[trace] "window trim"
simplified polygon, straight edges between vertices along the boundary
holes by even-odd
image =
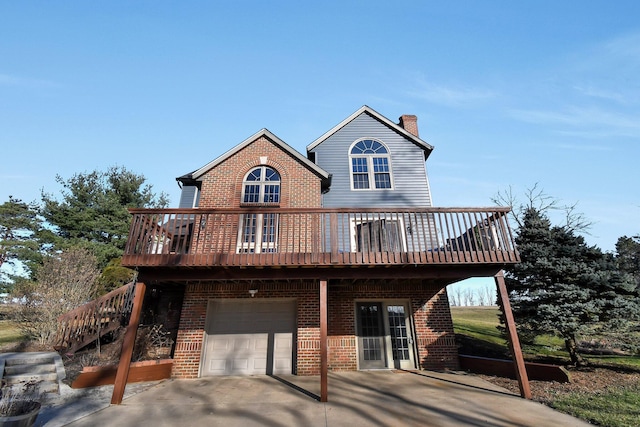
[[[376,138],[368,137],[356,139],[350,146],[348,152],[349,162],[348,162],[350,182],[350,189],[353,191],[375,191],[394,190],[395,186],[393,176],[393,171],[390,151],[387,145],[383,142]],[[383,158],[387,159],[388,172],[389,176],[390,187],[386,188],[376,188],[376,174],[374,170],[373,158]],[[367,188],[356,188],[355,185],[353,166],[353,158],[361,158],[366,160],[367,172],[367,176],[369,187]],[[380,144],[387,152],[384,154],[375,154],[371,153],[363,154],[353,154],[352,151],[357,144],[363,141],[373,141]]]
[[[258,165],[260,166],[253,167],[245,174],[242,183],[242,188],[240,202],[240,206],[279,206],[282,195],[282,175],[274,168],[268,165]],[[258,197],[258,202],[251,202],[245,201],[247,186],[252,185],[259,186]],[[266,187],[273,185],[277,185],[278,189],[277,194],[278,200],[274,202],[265,202],[264,200]],[[273,171],[278,175],[278,181],[268,181],[264,180],[267,168]],[[257,169],[261,169],[260,175],[261,179],[257,181],[251,181],[247,180],[250,174]]]
[[[273,253],[278,251],[278,246],[280,219],[278,213],[262,213],[253,212],[239,215],[239,221],[238,234],[236,248],[236,253],[241,254]],[[256,224],[256,228],[254,236],[254,241],[245,241],[245,235],[246,226],[245,221],[250,217],[255,217]],[[269,215],[273,218],[274,226],[273,240],[265,242],[263,240],[265,234],[265,230],[268,226],[265,222]]]

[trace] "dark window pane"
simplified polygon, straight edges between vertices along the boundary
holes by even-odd
[[[391,185],[390,174],[386,173],[378,173],[376,174],[375,175],[375,187],[379,189],[390,188],[391,188]]]
[[[280,181],[280,177],[278,173],[273,169],[269,168],[265,168],[265,181]]]
[[[245,192],[243,202],[246,203],[258,203],[259,201],[260,187],[259,185],[245,185]]]
[[[368,175],[366,174],[355,174],[353,175],[354,185],[354,189],[368,189],[369,187],[369,182]]]
[[[255,168],[257,169],[253,169],[248,175],[246,181],[260,181],[262,169],[260,168]]]

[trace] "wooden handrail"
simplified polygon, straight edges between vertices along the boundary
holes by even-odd
[[[58,317],[58,331],[55,343],[55,348],[72,353],[98,339],[103,335],[116,329],[128,320],[132,307],[135,284],[132,282],[74,309]]]
[[[415,264],[481,263],[502,264],[519,262],[512,233],[507,220],[508,207],[472,208],[311,208],[243,207],[232,209],[130,209],[133,218],[122,265],[133,266],[268,266]]]

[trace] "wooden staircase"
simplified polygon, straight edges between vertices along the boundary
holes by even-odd
[[[106,334],[126,325],[132,310],[135,287],[136,283],[132,282],[60,316],[58,320],[59,324],[57,337],[55,341],[55,347],[58,351],[71,354],[97,340]]]

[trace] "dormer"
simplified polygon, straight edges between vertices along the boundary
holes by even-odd
[[[330,175],[268,130],[262,129],[233,148],[195,171],[177,178],[182,187],[181,207],[224,208],[254,207],[279,207],[288,208],[321,206],[321,195],[330,185]]]
[[[413,115],[403,115],[396,124],[365,105],[307,146],[308,157],[325,170],[332,174],[332,182],[331,191],[323,196],[324,207],[426,206],[431,206],[431,197],[425,166],[425,161],[434,148],[418,136],[417,117]]]

